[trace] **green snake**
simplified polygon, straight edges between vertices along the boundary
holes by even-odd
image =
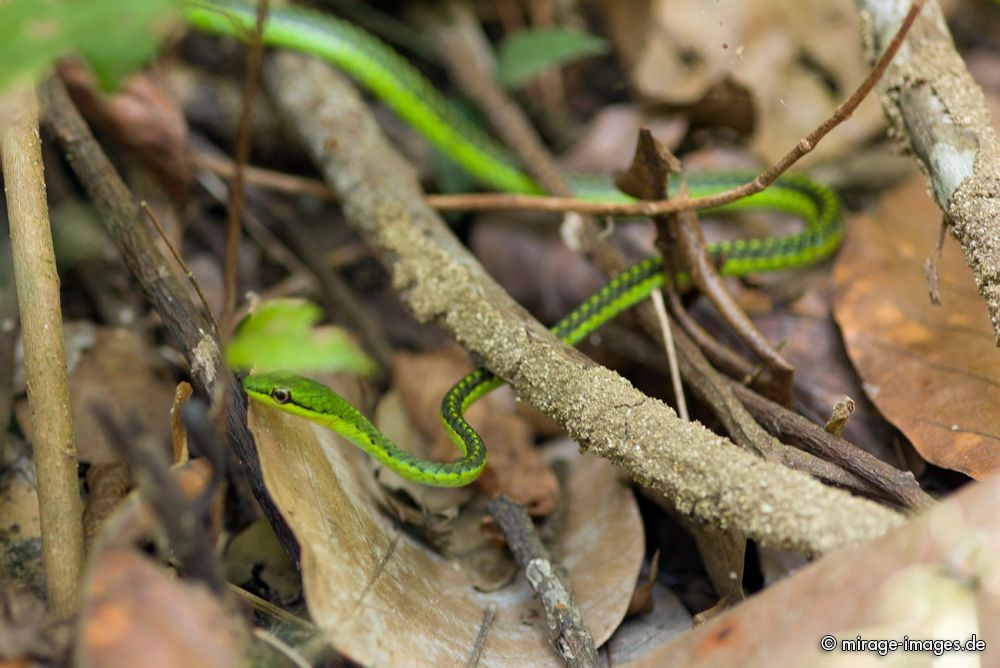
[[[352,24],[302,7],[271,8],[263,34],[264,44],[310,53],[333,63],[378,97],[431,142],[485,186],[505,192],[536,194],[543,191],[505,148],[452,108],[421,74],[390,47]],[[469,484],[481,473],[486,461],[486,447],[463,415],[471,404],[505,382],[483,367],[462,378],[443,398],[440,419],[463,455],[449,462],[424,461],[400,449],[349,403],[326,386],[290,373],[278,372],[248,375],[242,385],[251,398],[303,417],[336,431],[401,476],[430,486],[451,487]],[[723,275],[743,275],[807,265],[831,255],[844,237],[840,201],[830,190],[800,175],[785,175],[763,191],[715,210],[765,209],[798,215],[805,223],[801,231],[781,237],[724,241],[713,244],[709,250]],[[635,265],[613,279],[551,329],[555,336],[573,346],[615,316],[639,303],[664,284],[662,259],[654,256]],[[200,30],[237,37],[249,35],[256,25],[256,6],[238,0],[193,0],[185,5],[185,20]],[[712,194],[748,182],[752,173],[698,173],[687,178],[688,191],[693,196]],[[581,199],[620,201],[625,197],[609,181],[586,175],[570,175],[571,186]]]

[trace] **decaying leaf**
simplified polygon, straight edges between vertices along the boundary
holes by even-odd
[[[337,651],[364,665],[463,665],[473,648],[484,609],[493,601],[500,609],[488,635],[480,665],[556,665],[544,619],[524,578],[494,593],[483,593],[470,586],[471,576],[419,542],[408,531],[391,523],[367,489],[368,471],[349,462],[356,448],[340,441],[335,434],[292,415],[254,403],[250,407],[250,425],[256,439],[266,485],[301,545],[304,589],[311,616]],[[572,443],[558,455],[570,458],[563,524],[553,550],[570,572],[577,601],[596,642],[603,643],[621,622],[635,583],[643,551],[642,528],[631,492],[620,482],[614,467],[599,459],[578,455]]]
[[[923,267],[936,245],[941,213],[927,195],[922,176],[884,197],[874,216],[856,218],[835,268],[835,314],[851,358],[863,380],[866,392],[881,412],[907,436],[921,455],[932,463],[980,478],[1000,467],[1000,357],[984,307],[957,243],[947,239],[939,265],[941,307],[931,305]]]
[[[80,622],[77,665],[88,667],[139,666],[155,667],[164,666],[241,666],[241,641],[226,620],[229,614],[203,586],[178,581],[148,559],[128,549],[114,548],[98,554],[88,576]]]

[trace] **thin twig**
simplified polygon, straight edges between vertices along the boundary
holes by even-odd
[[[21,322],[29,408],[32,426],[34,459],[37,471],[38,499],[42,538],[42,553],[48,600],[53,612],[62,616],[71,614],[78,606],[84,558],[81,500],[68,385],[59,284],[48,211],[38,124],[38,100],[34,89],[24,88],[9,92],[10,124],[0,131],[0,153],[8,211],[14,271]]]
[[[206,318],[210,319],[214,321],[214,316],[205,296],[200,287],[199,283],[179,252],[173,245],[160,224],[154,213],[144,200],[139,202],[140,207],[157,232],[164,243],[196,292],[203,307]]]
[[[252,142],[252,121],[263,53],[263,33],[269,8],[269,0],[258,0],[256,26],[248,45],[241,117],[238,127],[234,161],[235,169],[229,194],[224,272],[224,308],[222,334],[227,337],[233,329],[238,279],[238,261],[242,222],[244,181],[243,166],[249,159]]]
[[[472,651],[466,664],[467,668],[477,668],[482,655],[483,650],[498,609],[498,606],[494,603],[489,603],[484,610],[482,619]]]
[[[502,495],[490,502],[488,510],[503,531],[508,544],[518,563],[523,569],[543,608],[550,629],[555,635],[549,640],[565,665],[597,667],[598,659],[592,636],[583,621],[582,615],[576,605],[569,588],[558,573],[562,567],[555,563],[535,530],[530,517],[524,507],[512,502]]]
[[[292,647],[275,635],[266,631],[259,627],[253,627],[252,632],[253,636],[271,647],[298,668],[311,668],[312,664],[308,661]]]
[[[660,325],[673,389],[677,404],[678,415],[684,420],[690,419],[683,390],[671,326],[665,307],[661,290],[652,290],[651,297]]]

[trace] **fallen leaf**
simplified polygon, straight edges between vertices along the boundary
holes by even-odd
[[[862,379],[864,389],[881,413],[904,433],[920,454],[931,463],[980,478],[1000,467],[1000,352],[996,348],[986,311],[957,242],[947,238],[939,266],[941,305],[935,308],[930,302],[923,264],[935,247],[942,215],[925,191],[924,178],[916,178],[885,196],[874,216],[857,216],[835,266],[834,315],[842,331],[850,357]]]
[[[83,598],[76,663],[81,666],[106,668],[140,666],[147,668],[241,666],[241,642],[231,623],[226,623],[230,613],[201,585],[180,581],[146,558],[128,549],[114,548],[97,555],[88,576]]]
[[[480,666],[559,665],[547,639],[550,634],[525,578],[519,576],[513,584],[493,593],[480,592],[468,584],[473,578],[388,519],[367,487],[368,470],[350,463],[359,451],[329,431],[287,413],[252,402],[249,412],[250,427],[255,437],[267,488],[301,545],[303,583],[310,615],[337,651],[363,665],[461,665],[469,658],[485,608],[494,602],[500,609],[487,637]],[[596,643],[603,643],[622,620],[637,577],[643,551],[643,536],[635,500],[612,466],[603,460],[579,455],[571,443],[557,454],[570,460],[563,525],[553,549],[570,574],[576,599]]]

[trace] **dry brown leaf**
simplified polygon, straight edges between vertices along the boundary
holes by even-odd
[[[942,306],[931,306],[923,267],[936,245],[941,213],[926,193],[922,176],[885,196],[875,216],[856,219],[835,267],[835,314],[852,360],[864,382],[864,389],[883,415],[905,434],[924,458],[935,464],[979,478],[1000,468],[1000,354],[996,348],[986,312],[957,243],[947,238],[939,267]]]
[[[187,430],[183,418],[182,411],[193,395],[193,387],[185,380],[176,385],[173,403],[170,410],[170,422],[171,438],[173,449],[173,462],[184,464],[191,458],[188,446]]]
[[[643,98],[673,104],[698,104],[711,109],[712,120],[742,129],[749,115],[756,126],[752,148],[770,162],[778,159],[824,119],[867,75],[855,6],[848,0],[806,0],[771,3],[752,3],[739,0],[656,0],[652,2],[626,2],[607,0],[603,3],[608,15],[611,35],[633,85]],[[823,141],[826,156],[870,136],[884,123],[876,101],[867,99],[849,120]],[[739,91],[749,91],[749,98]]]
[[[74,101],[88,121],[134,152],[149,168],[161,178],[172,194],[184,200],[193,170],[188,153],[188,127],[182,110],[150,73],[136,73],[124,80],[119,91],[112,95],[103,94],[99,91],[91,74],[80,62],[64,59],[57,69]]]
[[[510,410],[503,410],[503,403],[496,396],[488,396],[470,407],[466,417],[487,444],[489,454],[486,468],[475,484],[491,497],[503,493],[516,502],[526,505],[532,515],[548,515],[559,504],[559,484],[553,473],[545,466],[532,442],[530,430],[525,420]],[[434,442],[432,458],[445,461],[456,456],[456,448],[440,422],[440,400],[457,381],[472,370],[466,354],[459,348],[453,347],[442,351],[419,354],[400,353],[396,356],[394,385],[400,393],[409,415],[424,434],[432,435]]]
[[[480,666],[559,665],[547,641],[549,631],[524,577],[496,593],[483,593],[468,585],[472,578],[453,562],[438,556],[388,519],[367,487],[368,470],[351,463],[357,450],[331,432],[292,415],[253,403],[248,412],[268,490],[301,544],[303,583],[310,614],[337,651],[364,665],[463,665],[471,653],[486,606],[495,602],[500,609],[488,635]],[[615,468],[602,460],[578,455],[574,444],[558,456],[570,457],[564,524],[553,550],[570,572],[575,595],[587,624],[598,644],[606,640],[622,620],[637,576],[643,552],[643,534],[634,497],[619,480]]]
[[[97,555],[88,576],[81,615],[76,665],[106,668],[141,666],[151,668],[241,666],[241,644],[238,636],[226,622],[229,614],[203,586],[180,582],[146,558],[128,549],[114,548]]]
[[[891,667],[936,665],[939,660],[928,652],[893,652],[886,659],[873,652],[821,652],[820,641],[827,633],[839,639],[888,639],[967,640],[973,633],[986,642],[986,653],[947,653],[943,655],[969,665],[998,666],[1000,647],[990,641],[1000,632],[1000,517],[995,510],[1000,502],[1000,477],[993,476],[981,483],[973,483],[937,507],[870,545],[836,551],[751,598],[720,617],[625,665],[632,666],[685,666],[691,668],[742,666],[852,666]]]

